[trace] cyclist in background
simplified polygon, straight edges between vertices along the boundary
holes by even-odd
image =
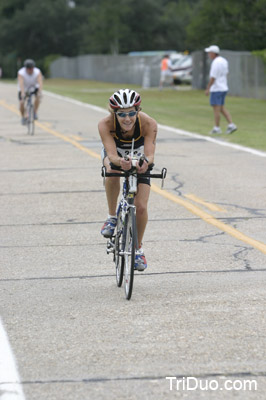
[[[42,74],[39,68],[35,68],[35,63],[32,59],[28,59],[24,61],[24,66],[18,72],[18,96],[20,104],[19,107],[21,113],[22,121],[21,119],[22,125],[26,125],[27,119],[25,116],[25,112],[24,101],[25,95],[30,88],[35,88],[34,92],[35,96],[34,109],[34,119],[37,119],[37,111],[40,104],[43,82]]]
[[[141,102],[141,98],[139,94],[133,90],[127,89],[121,89],[114,93],[109,100],[109,107],[110,115],[102,119],[98,124],[99,131],[103,145],[102,156],[102,161],[108,172],[116,172],[111,165],[117,166],[124,170],[130,170],[132,166],[131,161],[130,153],[133,137],[134,139],[134,154],[138,157],[145,153],[145,161],[141,167],[137,164],[137,170],[138,174],[142,174],[146,172],[150,164],[153,164],[157,132],[157,125],[156,121],[146,114],[142,112],[140,106]],[[139,249],[136,252],[135,269],[142,271],[147,267],[147,263],[142,246],[143,237],[148,219],[147,207],[150,190],[150,180],[146,177],[138,177],[138,188],[135,200]],[[120,177],[108,177],[105,184],[109,213],[107,218],[101,230],[101,234],[107,238],[113,236],[117,221],[116,212],[117,202],[120,191]],[[126,155],[129,160],[124,160]]]

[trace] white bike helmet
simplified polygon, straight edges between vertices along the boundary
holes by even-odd
[[[109,102],[111,108],[115,110],[121,108],[127,108],[139,106],[141,102],[141,98],[139,94],[135,91],[130,89],[119,89],[121,90],[117,91],[110,97]]]

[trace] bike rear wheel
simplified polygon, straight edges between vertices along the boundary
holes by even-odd
[[[124,267],[124,256],[120,253],[123,249],[123,228],[122,217],[122,213],[121,208],[117,216],[116,236],[115,239],[115,254],[114,252],[115,257],[116,273],[116,277],[117,287],[121,287],[123,279]]]
[[[28,106],[28,120],[27,118],[28,134],[30,135],[34,135],[34,127],[35,129],[34,122],[34,110],[33,105],[31,102]]]
[[[136,219],[135,208],[130,207],[128,212],[126,216],[125,227],[125,236],[124,241],[125,239],[124,258],[124,284],[126,299],[130,300],[132,294],[134,277],[135,257],[137,237],[136,224]]]

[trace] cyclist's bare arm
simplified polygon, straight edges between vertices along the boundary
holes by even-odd
[[[142,133],[144,137],[144,153],[148,161],[148,165],[153,164],[156,144],[157,130],[158,130],[156,121],[143,112],[140,113],[142,131],[143,129]],[[142,173],[141,169],[139,172]]]
[[[114,140],[110,133],[112,129],[112,118],[113,117],[109,116],[99,122],[98,127],[102,142],[107,154],[108,158],[111,163],[115,165],[120,166],[124,169],[122,165],[121,166],[121,161],[123,162],[124,161],[117,153],[116,145]]]
[[[37,82],[39,86],[39,91],[42,92],[43,84],[43,80],[41,72],[40,72],[37,77]]]
[[[18,80],[19,86],[21,93],[22,99],[24,99],[25,94],[24,83],[24,79],[22,75],[18,74]]]

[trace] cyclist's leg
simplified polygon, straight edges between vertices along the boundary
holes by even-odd
[[[109,213],[105,222],[101,229],[101,233],[104,237],[109,238],[113,235],[117,221],[116,214],[117,202],[120,191],[120,177],[106,177],[105,182],[105,187],[106,195],[108,206],[108,213]],[[103,147],[101,155],[103,165],[106,167],[107,172],[114,172],[110,167],[110,162],[107,156],[105,149]]]
[[[41,100],[40,93],[37,87],[35,93],[34,109],[34,113],[36,114],[39,107]]]
[[[108,205],[109,215],[116,215],[117,200],[120,192],[120,178],[114,177],[106,177],[105,183],[105,187],[107,200]],[[118,171],[113,171],[110,167],[110,162],[107,156],[104,157],[103,163],[106,168],[107,172],[116,172]]]
[[[23,101],[21,93],[19,90],[18,94],[19,104],[19,108],[22,118],[24,117],[25,110],[24,103],[24,99]]]
[[[136,215],[137,228],[138,236],[138,240],[139,246],[141,245],[148,220],[148,213],[147,208],[150,191],[150,187],[149,184],[143,183],[139,183],[138,185],[138,189],[137,193],[135,197]]]

